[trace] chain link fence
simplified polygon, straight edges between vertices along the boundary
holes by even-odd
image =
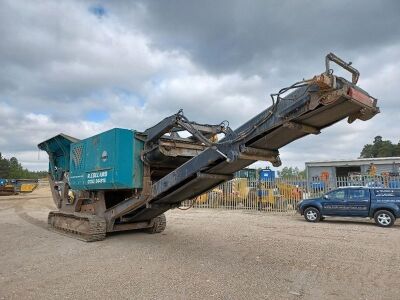
[[[340,177],[323,180],[307,180],[303,178],[279,178],[269,181],[261,181],[257,179],[237,178],[220,185],[208,192],[194,199],[188,200],[182,203],[182,208],[215,208],[233,210],[248,210],[287,213],[295,213],[297,203],[303,199],[318,197],[331,190],[338,187],[353,186],[362,186],[374,188],[400,188],[400,176],[367,176],[355,175],[357,176]]]

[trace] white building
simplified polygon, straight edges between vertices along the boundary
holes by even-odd
[[[329,178],[342,177],[346,177],[352,174],[358,173],[362,175],[369,175],[369,171],[372,163],[375,169],[376,167],[376,175],[380,175],[383,173],[388,173],[392,176],[398,176],[400,171],[400,157],[385,157],[383,158],[367,158],[348,160],[311,161],[305,163],[307,178],[310,180],[328,176]]]

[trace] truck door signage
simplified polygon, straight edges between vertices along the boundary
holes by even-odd
[[[329,205],[324,205],[324,208],[329,209],[345,210],[346,208],[346,206],[342,205],[337,205],[327,204]]]
[[[379,203],[400,203],[400,199],[377,199],[376,202]]]
[[[367,210],[367,208],[366,206],[356,205],[352,205],[348,206],[344,205],[334,205],[330,204],[328,205],[324,205],[324,208],[328,209],[343,210],[355,210],[359,211],[363,210]]]
[[[381,203],[396,203],[400,202],[400,192],[399,190],[387,189],[380,189],[374,191],[376,199],[376,202]]]
[[[380,197],[399,197],[400,195],[399,190],[385,189],[374,190],[375,196]]]
[[[350,210],[354,210],[358,211],[367,210],[367,206],[352,205],[347,208]]]

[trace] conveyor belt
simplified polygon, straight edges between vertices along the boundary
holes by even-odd
[[[342,78],[335,77],[336,88],[326,91],[319,88],[319,82],[315,81],[294,91],[274,106],[270,107],[235,130],[233,136],[227,137],[214,146],[208,148],[153,184],[151,198],[149,202],[155,204],[171,204],[194,198],[230,179],[233,173],[261,159],[268,160],[279,165],[278,149],[308,134],[319,134],[320,130],[348,117],[352,121],[357,118],[367,120],[379,112],[374,99],[351,83]],[[138,210],[136,217],[132,219],[138,221],[151,217],[165,211],[165,207],[154,208],[149,207]],[[357,98],[351,97],[357,93],[362,93]]]
[[[318,134],[320,130],[348,117],[353,118],[359,118],[365,120],[370,118],[379,112],[374,99],[351,83],[342,78],[336,77],[336,88],[328,91],[321,91],[315,81],[306,86],[297,89],[277,104],[267,109],[235,130],[235,136],[225,138],[219,143],[207,149],[153,184],[150,203],[179,203],[187,199],[191,199],[230,179],[233,173],[261,159],[262,153],[278,153],[278,149],[308,134]],[[355,89],[362,92],[365,97],[360,99],[352,98],[349,94],[349,89]],[[280,159],[276,156],[266,154],[265,159],[278,164]],[[152,208],[142,210],[138,216],[145,215],[147,219]],[[159,210],[154,210],[155,215]],[[256,155],[259,151],[260,155]]]

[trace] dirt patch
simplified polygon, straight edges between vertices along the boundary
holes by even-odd
[[[54,206],[47,188],[38,188],[33,194],[0,198],[0,299],[104,298],[147,299],[244,299],[399,299],[400,295],[398,279],[400,275],[400,221],[392,228],[386,229],[375,226],[371,221],[354,219],[350,221],[342,219],[331,219],[317,224],[307,223],[299,216],[284,216],[236,211],[208,210],[171,211],[167,213],[167,229],[162,234],[152,235],[141,232],[111,234],[103,242],[85,243],[46,230],[47,212]]]

